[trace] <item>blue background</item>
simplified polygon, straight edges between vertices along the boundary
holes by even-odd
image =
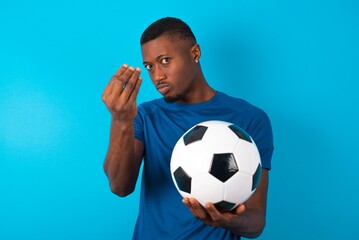
[[[358,105],[359,57],[359,1],[345,0],[201,1],[68,1],[11,1],[1,0],[0,7],[0,239],[130,239],[137,214],[139,187],[131,196],[121,199],[111,193],[102,166],[108,143],[110,115],[101,100],[102,92],[111,76],[124,63],[142,67],[139,39],[142,32],[150,23],[164,16],[179,16],[191,26],[202,49],[201,61],[206,78],[214,88],[245,99],[264,109],[271,118],[274,132],[275,144],[269,191],[267,225],[261,239],[359,239],[357,228],[358,205],[358,138],[359,109]],[[143,73],[144,81],[138,98],[140,102],[159,97],[146,72]]]

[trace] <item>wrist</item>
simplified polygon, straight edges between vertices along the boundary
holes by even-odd
[[[132,121],[127,120],[123,120],[112,118],[111,125],[111,129],[116,131],[124,132],[129,131],[133,131],[134,127],[133,119]]]

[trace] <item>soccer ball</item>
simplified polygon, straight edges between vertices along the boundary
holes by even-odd
[[[220,212],[229,211],[248,200],[257,188],[261,173],[261,164],[259,152],[251,136],[238,126],[228,122],[218,121],[207,121],[198,124],[189,129],[178,141],[175,146],[172,153],[170,167],[172,178],[177,189],[183,197],[187,197],[196,198],[203,206],[208,202],[212,202]]]

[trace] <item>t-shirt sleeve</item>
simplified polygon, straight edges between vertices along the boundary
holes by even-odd
[[[271,160],[274,148],[273,141],[273,136],[272,129],[269,117],[268,116],[264,111],[260,110],[256,116],[251,122],[249,127],[250,131],[251,129],[250,134],[256,144],[260,154],[261,159],[262,167],[267,169],[271,169]]]

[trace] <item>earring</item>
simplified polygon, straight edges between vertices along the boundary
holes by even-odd
[[[198,63],[198,59],[195,59],[195,62]]]

